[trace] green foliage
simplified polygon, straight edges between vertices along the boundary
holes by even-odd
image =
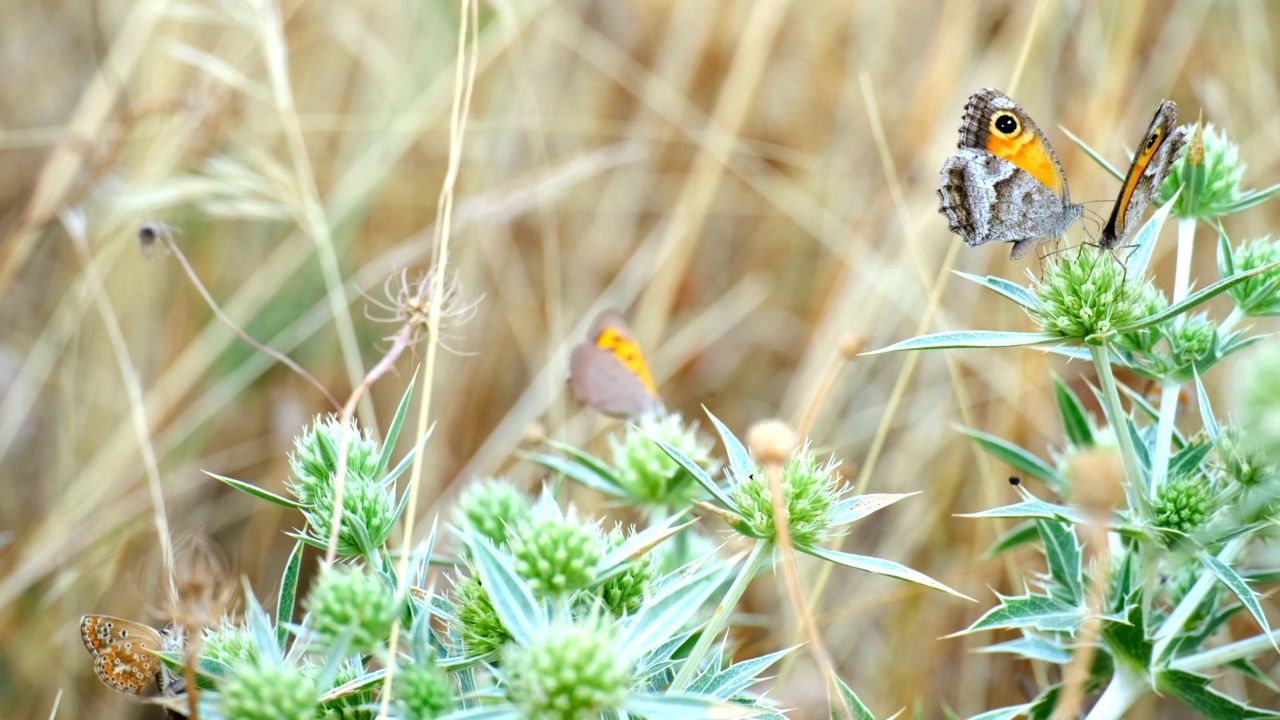
[[[699,431],[696,421],[686,422],[679,413],[641,415],[619,433],[611,434],[608,439],[613,459],[612,465],[579,449],[557,443],[550,443],[569,458],[533,453],[528,458],[575,481],[629,503],[645,507],[661,515],[687,507],[689,501],[704,497],[704,492],[685,469],[660,447],[660,443],[674,449],[707,473],[716,473],[720,462],[711,455],[713,442]]]
[[[835,471],[839,464],[833,459],[820,464],[813,452],[806,447],[799,451],[783,465],[779,483],[788,521],[791,538],[795,544],[809,546],[819,544],[829,536],[832,512],[841,493],[835,486]],[[734,485],[731,498],[751,536],[774,542],[776,530],[771,484],[767,472],[762,467],[742,478]]]
[[[1146,315],[1151,293],[1137,278],[1129,278],[1123,267],[1113,261],[1109,252],[1082,248],[1062,254],[1062,259],[1047,263],[1041,279],[1034,282],[1034,291],[1038,299],[1035,315],[1042,330],[1046,333],[1096,344],[1111,336],[1120,328],[1127,327]]]
[[[435,666],[418,663],[406,663],[399,668],[396,675],[397,705],[406,720],[432,720],[445,714],[454,704],[453,691],[447,675]]]
[[[311,677],[297,667],[261,661],[247,661],[236,666],[233,678],[225,682],[220,694],[220,712],[224,718],[239,720],[309,720],[315,716],[318,693]]]
[[[584,589],[593,582],[595,567],[603,554],[603,546],[598,529],[579,522],[573,512],[563,517],[558,514],[531,518],[519,528],[511,542],[511,549],[517,571],[538,595],[552,595]]]
[[[583,620],[573,623],[553,623],[526,645],[512,645],[502,658],[507,672],[505,688],[507,699],[521,710],[522,717],[534,720],[573,720],[597,717],[599,713],[620,710],[626,698],[630,674],[617,645],[616,637],[607,624],[596,621]]]
[[[1220,257],[1220,272],[1225,269],[1224,277],[1236,272],[1245,272],[1268,267],[1272,268],[1242,283],[1228,291],[1228,296],[1246,315],[1256,317],[1280,315],[1280,267],[1275,267],[1280,260],[1280,244],[1266,237],[1245,242],[1233,252],[1224,234],[1225,252],[1225,259]]]
[[[637,418],[634,425],[626,428],[620,437],[616,434],[609,436],[609,444],[612,451],[617,483],[627,496],[638,503],[657,506],[682,507],[701,494],[700,488],[682,468],[649,437],[657,438],[684,454],[708,472],[715,472],[719,465],[711,454],[713,441],[698,431],[697,422],[685,423],[679,413],[662,415],[647,414]]]
[[[506,542],[509,528],[517,526],[531,518],[531,506],[527,497],[508,482],[494,478],[479,479],[468,485],[460,495],[455,513],[457,525],[468,524],[497,546]]]
[[[509,640],[510,636],[496,612],[490,599],[477,574],[472,573],[454,581],[453,604],[454,629],[461,637],[466,653],[471,656],[483,655],[498,649]]]
[[[217,627],[205,630],[202,638],[201,657],[209,659],[230,666],[251,662],[256,659],[254,640],[247,626],[224,622]]]
[[[658,574],[658,562],[651,554],[638,559],[625,563],[620,572],[604,582],[600,587],[600,598],[605,608],[615,616],[631,615],[638,611],[651,591]],[[623,546],[625,538],[620,529],[615,528],[606,536],[605,540],[611,551]]]
[[[319,642],[328,646],[344,643],[348,652],[367,653],[389,634],[395,615],[394,594],[381,579],[359,568],[343,568],[334,567],[322,571],[303,604],[311,618],[311,628]]]
[[[763,673],[788,651],[730,662],[718,646],[739,598],[770,556],[775,530],[768,477],[729,429],[711,416],[730,457],[723,489],[707,474],[720,469],[707,444],[679,417],[647,419],[614,446],[619,471],[574,448],[556,446],[569,458],[537,455],[534,459],[615,497],[627,497],[657,513],[647,527],[603,533],[597,520],[581,519],[575,509],[562,510],[548,490],[533,504],[507,483],[487,479],[471,485],[452,510],[464,566],[454,568],[452,592],[440,596],[422,589],[427,558],[436,558],[434,533],[414,551],[411,576],[398,578],[384,539],[404,505],[394,503],[393,481],[407,466],[412,453],[391,470],[387,451],[402,425],[407,393],[385,445],[325,422],[306,433],[295,450],[291,501],[229,478],[222,481],[254,497],[303,512],[309,524],[284,569],[274,620],[250,597],[246,623],[209,633],[203,669],[202,715],[217,720],[271,714],[366,720],[383,701],[386,660],[398,657],[389,703],[403,718],[445,718],[483,712],[487,717],[588,718],[621,713],[639,717],[783,716],[769,700],[751,691]],[[950,588],[893,561],[824,549],[817,543],[907,495],[879,494],[850,497],[840,485],[835,460],[820,461],[806,446],[776,468],[796,549],[824,560],[958,594]],[[303,544],[322,546],[333,501],[337,446],[345,437],[355,464],[347,472],[338,549],[348,560],[320,571],[302,603],[306,613],[301,625],[291,624]],[[745,563],[714,550],[714,538],[695,536],[680,506],[695,497],[710,498],[755,543]],[[655,550],[673,544],[710,549],[690,562],[665,569]],[[395,590],[403,584],[413,588],[413,601],[399,606]],[[181,667],[181,653],[167,652],[166,665]],[[394,623],[402,622],[395,648],[390,645]],[[846,687],[862,718],[871,716]],[[638,483],[643,473],[658,483]]]
[[[1183,535],[1189,535],[1200,529],[1215,510],[1213,491],[1206,478],[1192,473],[1173,475],[1159,490],[1152,507],[1152,519],[1155,527]]]
[[[1160,203],[1168,203],[1178,194],[1174,204],[1174,214],[1181,218],[1192,218],[1211,222],[1251,207],[1271,197],[1280,189],[1274,186],[1261,191],[1243,191],[1240,187],[1246,165],[1239,160],[1239,147],[1227,138],[1226,134],[1211,124],[1204,125],[1202,138],[1198,139],[1193,132],[1187,146],[1160,189]]]
[[[315,504],[321,495],[327,494],[338,472],[338,464],[342,445],[346,447],[346,471],[348,478],[356,476],[374,480],[380,452],[378,445],[367,432],[361,434],[351,422],[344,429],[334,415],[317,417],[310,429],[305,429],[303,435],[296,439],[294,452],[290,455],[290,466],[294,475],[289,484],[290,491],[304,504]]]

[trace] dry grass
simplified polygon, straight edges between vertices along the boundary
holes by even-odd
[[[844,547],[903,562],[975,597],[1022,588],[1013,566],[983,556],[998,526],[950,516],[1007,501],[1006,468],[977,454],[948,424],[961,421],[1037,449],[1059,436],[1048,371],[1073,379],[1090,370],[1025,350],[856,358],[829,380],[841,344],[856,336],[876,348],[920,331],[970,327],[1029,329],[1024,315],[967,284],[949,283],[945,267],[1017,278],[1024,271],[999,249],[960,250],[936,210],[937,169],[951,148],[966,95],[984,85],[1008,89],[1054,139],[1079,199],[1113,198],[1116,184],[1056,131],[1063,124],[1120,164],[1160,97],[1176,99],[1188,121],[1201,110],[1241,143],[1251,185],[1271,184],[1280,149],[1275,7],[1263,2],[1070,3],[533,1],[483,4],[477,82],[456,194],[451,253],[468,299],[484,298],[450,344],[470,354],[441,354],[431,403],[437,426],[426,453],[419,516],[430,518],[472,475],[505,472],[534,484],[539,478],[512,454],[532,429],[586,444],[607,425],[577,408],[565,392],[566,353],[600,305],[628,309],[670,407],[695,414],[703,403],[739,432],[763,416],[799,420],[828,385],[811,433],[877,492],[924,492],[857,528]],[[262,597],[271,597],[297,518],[223,489],[203,469],[280,489],[292,435],[328,404],[310,385],[246,345],[214,319],[172,259],[142,257],[134,233],[149,220],[170,223],[197,272],[236,323],[309,369],[340,398],[379,359],[389,327],[366,320],[360,290],[377,296],[391,274],[425,267],[448,153],[457,13],[456,3],[284,3],[282,44],[254,3],[103,3],[7,3],[0,12],[0,238],[0,638],[0,704],[7,718],[48,717],[60,691],[59,717],[153,717],[97,684],[75,630],[84,611],[143,618],[164,585],[156,526],[159,495],[174,539],[200,531],[213,537]],[[1035,667],[969,651],[991,638],[937,639],[969,624],[983,608],[898,583],[837,569],[815,612],[836,668],[878,714],[917,705],[932,718],[947,704],[963,715],[1021,700]],[[748,639],[756,650],[795,643],[799,627],[780,582],[747,598],[768,629]],[[824,693],[801,657],[773,692],[802,717],[825,717]],[[386,420],[417,360],[374,387],[361,421]],[[1228,221],[1234,238],[1277,228],[1274,202]],[[270,63],[287,62],[291,97],[281,98]],[[84,244],[58,217],[83,212]],[[1202,238],[1201,285],[1213,273],[1208,238]],[[801,559],[801,582],[812,592],[819,568]],[[1246,694],[1264,708],[1280,701],[1256,685]],[[1176,717],[1147,702],[1130,717]],[[1155,261],[1167,278],[1173,250],[1166,245]]]

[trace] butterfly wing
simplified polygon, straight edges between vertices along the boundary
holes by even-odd
[[[999,91],[991,88],[984,88],[973,94],[967,102],[960,130],[958,147],[984,150],[1011,163],[1043,184],[1055,195],[1069,203],[1069,191],[1064,173],[1055,152],[1045,136],[1027,113],[1010,98]]]
[[[947,159],[941,171],[942,179],[940,212],[948,218],[952,231],[962,236],[970,246],[993,242],[1014,242],[1011,257],[1017,259],[1043,238],[1060,236],[1082,215],[1082,207],[1071,203],[1064,173],[1053,149],[1032,119],[1015,103],[1000,91],[987,88],[970,96],[959,133],[959,151]]]
[[[576,398],[581,402],[605,414],[617,417],[629,417],[662,410],[664,406],[658,395],[651,375],[633,335],[623,319],[616,311],[606,310],[593,321],[589,334],[589,342],[575,346],[570,358],[570,383]]]
[[[164,642],[159,632],[145,625],[114,617],[101,615],[84,615],[81,621],[81,636],[86,648],[94,659],[94,670],[100,680],[113,689],[134,694],[142,694],[156,677],[160,669],[160,661],[154,653],[162,649]]]
[[[1160,105],[1132,161],[1109,219],[1103,230],[1098,244],[1104,248],[1112,248],[1122,243],[1129,231],[1139,223],[1143,213],[1165,180],[1186,141],[1186,129],[1177,127],[1177,110],[1175,102],[1164,100]]]
[[[947,159],[942,169],[941,212],[948,218],[951,230],[973,247],[990,241],[1015,243],[1010,257],[1017,259],[1044,237],[1061,236],[1080,215],[1080,206],[1065,207],[1060,198],[1041,182],[1008,161],[981,150],[963,149]]]

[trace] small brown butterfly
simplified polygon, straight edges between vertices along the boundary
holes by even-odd
[[[582,403],[610,416],[626,418],[665,410],[665,406],[658,395],[654,381],[632,332],[620,314],[614,310],[604,310],[593,320],[588,335],[588,341],[577,345],[571,353],[569,382],[577,399]]]
[[[159,659],[154,653],[164,649],[166,639],[159,631],[139,623],[104,615],[83,615],[80,625],[82,640],[93,658],[95,673],[101,681],[113,689],[134,694],[142,694],[154,679],[161,687],[164,683]]]

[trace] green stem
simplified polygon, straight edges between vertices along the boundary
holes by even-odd
[[[772,545],[764,540],[758,540],[749,555],[741,571],[720,602],[707,624],[702,628],[700,637],[693,649],[684,661],[682,668],[673,681],[669,690],[674,693],[683,690],[694,677],[703,659],[728,623],[729,618],[738,601],[753,578],[762,561],[772,549]]]
[[[1181,391],[1180,385],[1166,380],[1162,382],[1155,448],[1155,454],[1152,460],[1152,475],[1150,497],[1154,500],[1158,493],[1161,485],[1167,477],[1179,395]]]
[[[1190,282],[1189,277],[1194,244],[1195,226],[1196,222],[1194,218],[1180,218],[1178,224],[1178,239],[1172,304],[1176,304],[1186,297]]]
[[[1155,633],[1152,657],[1155,663],[1160,662],[1171,641],[1175,638],[1218,580],[1213,573],[1205,569],[1195,584],[1184,596]],[[1230,564],[1244,548],[1248,537],[1236,537],[1228,542],[1218,554],[1216,558],[1225,564]]]
[[[1174,660],[1169,665],[1174,669],[1189,672],[1202,673],[1210,669],[1240,660],[1249,658],[1270,650],[1273,646],[1274,639],[1280,639],[1280,630],[1259,634],[1252,637]]]
[[[1153,459],[1150,497],[1154,499],[1161,485],[1167,477],[1170,449],[1176,417],[1177,401],[1180,390],[1180,385],[1167,380],[1162,383],[1155,449],[1155,455]],[[1190,284],[1189,276],[1193,253],[1196,222],[1194,218],[1180,218],[1178,225],[1178,233],[1175,274],[1173,290],[1173,304],[1179,302],[1186,297]],[[1180,318],[1174,322],[1181,322]]]
[[[1222,323],[1219,328],[1219,338],[1224,337],[1230,334],[1234,327],[1245,314],[1240,307],[1236,306]]]
[[[1110,363],[1109,351],[1105,345],[1088,345],[1098,375],[1101,393],[1108,420],[1121,452],[1121,457],[1126,476],[1133,488],[1145,488],[1145,480],[1141,473],[1136,453],[1120,401],[1116,384]],[[1145,497],[1145,493],[1135,493],[1141,497]]]
[[[1150,691],[1150,684],[1146,677],[1123,662],[1118,662],[1115,667],[1115,671],[1107,687],[1087,716],[1085,720],[1114,720],[1123,718],[1134,702]]]

